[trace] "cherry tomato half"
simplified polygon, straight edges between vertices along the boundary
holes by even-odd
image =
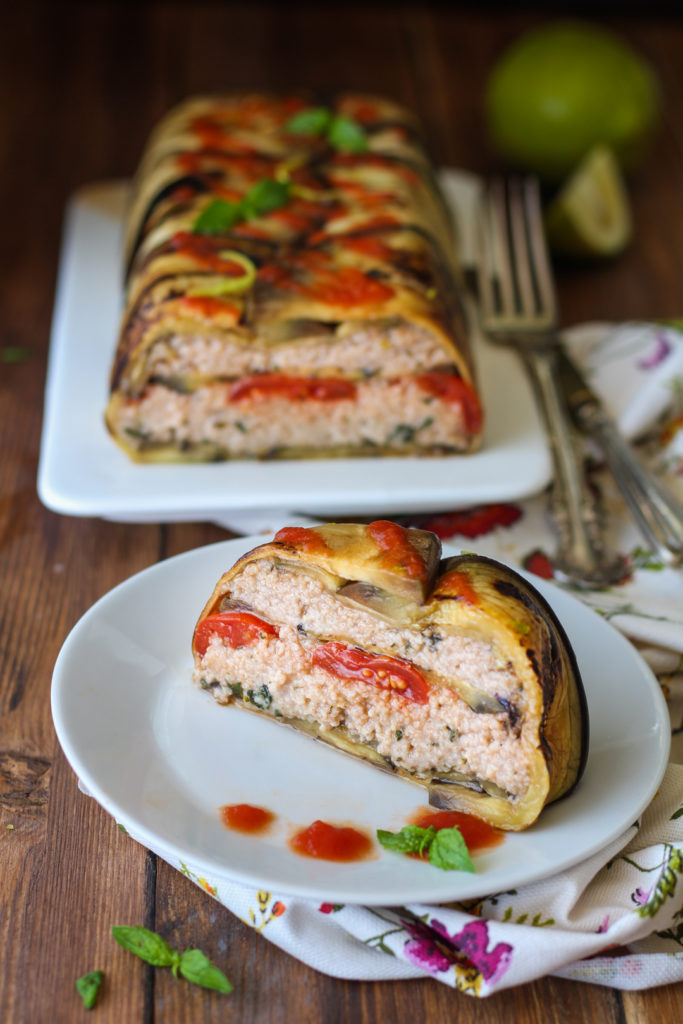
[[[277,628],[271,624],[248,612],[228,611],[209,615],[197,625],[194,637],[194,648],[201,657],[205,654],[212,636],[217,635],[226,646],[234,647],[247,646],[266,636],[279,636]]]
[[[466,427],[471,433],[476,433],[481,429],[483,417],[481,407],[476,394],[471,386],[458,376],[437,371],[431,371],[418,376],[416,380],[419,386],[429,393],[446,401],[461,404],[463,411],[463,415]]]
[[[376,655],[334,641],[320,645],[312,654],[312,664],[342,679],[359,680],[379,688],[391,690],[403,698],[419,704],[427,704],[429,697],[429,685],[420,672],[409,663],[389,656]]]
[[[354,382],[339,378],[310,378],[292,377],[282,374],[263,373],[247,377],[235,382],[230,388],[229,397],[231,401],[238,401],[252,397],[261,399],[279,396],[292,400],[310,400],[327,401],[354,398],[356,393],[356,386]]]

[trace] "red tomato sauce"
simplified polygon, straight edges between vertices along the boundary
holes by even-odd
[[[170,241],[170,249],[193,259],[200,265],[228,277],[241,277],[245,275],[245,270],[242,264],[229,258],[220,255],[220,250],[226,248],[225,240],[219,238],[186,232],[177,232]]]
[[[335,826],[321,820],[316,820],[309,826],[296,832],[289,841],[290,850],[302,856],[337,862],[350,862],[368,859],[373,852],[373,842],[368,835],[354,828],[346,826]]]
[[[243,154],[257,155],[258,151],[251,145],[235,137],[234,132],[228,127],[220,124],[206,116],[197,116],[191,121],[190,128],[204,149],[211,149],[226,150]]]
[[[265,808],[243,803],[244,804],[226,805],[220,808],[221,820],[227,827],[240,832],[252,834],[264,832],[275,819],[274,813]]]
[[[295,547],[299,550],[314,553],[327,553],[329,549],[325,541],[315,529],[302,527],[284,527],[275,534],[274,541],[284,543]]]
[[[390,521],[381,520],[370,523],[367,527],[367,532],[376,544],[388,556],[382,561],[387,563],[387,567],[400,571],[405,575],[411,578],[424,578],[426,571],[425,563],[420,555],[409,541],[407,531],[397,524]]]
[[[475,606],[479,604],[479,598],[472,586],[469,578],[466,573],[456,570],[452,570],[445,575],[441,581],[440,588],[458,599]]]
[[[504,840],[504,832],[470,815],[455,811],[441,811],[429,808],[422,808],[410,818],[409,824],[425,828],[433,826],[437,831],[446,828],[458,827],[470,852],[497,846]]]
[[[234,322],[238,321],[242,311],[231,302],[212,296],[187,295],[182,297],[181,303],[184,308],[205,318],[211,319],[221,315],[225,317],[230,316]]]
[[[209,166],[221,166],[234,171],[240,171],[255,182],[261,178],[269,176],[272,171],[272,163],[254,152],[245,151],[244,147],[240,147],[238,152],[228,152],[211,149],[207,150],[203,149],[178,153],[175,157],[176,164],[181,171],[188,174],[200,174]],[[224,143],[221,149],[225,150],[229,147]]]
[[[396,256],[396,252],[388,245],[376,238],[370,237],[348,237],[340,240],[337,244],[343,248],[348,249],[369,257],[384,261],[389,261]]]
[[[343,267],[328,273],[318,272],[310,282],[306,283],[291,281],[291,287],[314,300],[335,306],[344,307],[381,303],[394,296],[394,289],[388,285],[365,274],[353,267]]]

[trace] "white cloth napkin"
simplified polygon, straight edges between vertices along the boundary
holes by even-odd
[[[571,870],[511,892],[495,893],[467,904],[373,908],[319,904],[204,876],[198,866],[178,861],[160,846],[156,851],[244,921],[292,955],[324,973],[343,978],[382,980],[431,977],[474,996],[482,996],[550,974],[626,989],[638,989],[683,980],[683,571],[665,567],[645,546],[605,471],[597,470],[596,479],[606,498],[613,546],[631,559],[633,574],[627,582],[598,593],[575,593],[634,641],[659,678],[670,705],[673,738],[671,762],[655,799],[639,820],[611,845]],[[569,345],[629,439],[641,440],[641,452],[670,488],[683,498],[683,334],[671,326],[638,324],[612,328],[594,324],[568,333]],[[457,543],[545,575],[552,575],[553,536],[544,495],[523,502],[436,515],[426,522]],[[261,526],[282,526],[283,512]],[[255,532],[256,523],[246,515],[244,532]]]

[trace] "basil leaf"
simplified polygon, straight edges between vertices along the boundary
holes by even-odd
[[[84,1008],[89,1009],[94,1008],[98,997],[99,989],[104,978],[103,972],[99,970],[95,970],[88,973],[77,979],[75,983],[76,990],[83,1000]]]
[[[169,946],[161,936],[141,926],[112,926],[112,934],[116,941],[125,949],[154,966],[176,966],[179,960],[179,954]]]
[[[377,829],[377,839],[384,848],[397,852],[422,855],[425,850],[429,848],[436,834],[436,829],[432,826],[425,828],[418,826],[405,826],[397,833]]]
[[[440,829],[436,834],[429,848],[429,860],[431,864],[444,870],[456,870],[474,872],[475,869],[464,839],[457,827]]]
[[[186,951],[180,956],[179,965],[180,974],[187,980],[195,984],[227,994],[232,991],[233,987],[221,970],[211,963],[204,953],[198,949],[191,949]]]
[[[327,139],[334,148],[345,152],[358,153],[365,152],[368,147],[366,133],[362,126],[352,119],[344,115],[335,115],[332,120],[327,131]]]
[[[194,233],[209,235],[223,234],[231,229],[244,216],[240,204],[233,203],[223,199],[215,198],[204,208],[195,221],[192,229]]]
[[[320,135],[326,131],[331,121],[331,111],[325,107],[309,107],[292,116],[285,125],[285,130],[291,134]]]
[[[247,219],[251,219],[285,205],[289,198],[290,186],[288,182],[283,182],[272,179],[263,179],[253,186],[241,202],[242,216]]]

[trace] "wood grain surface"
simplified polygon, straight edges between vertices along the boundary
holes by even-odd
[[[636,994],[548,979],[478,1002],[431,980],[375,984],[334,980],[291,959],[207,897],[191,882],[126,837],[95,802],[82,794],[56,740],[49,713],[52,664],[68,631],[97,598],[133,573],[177,553],[227,536],[214,524],[132,525],[57,516],[40,505],[36,491],[44,383],[64,205],[72,192],[85,182],[130,176],[153,122],[172,104],[189,93],[247,88],[348,87],[391,95],[418,111],[436,161],[481,172],[496,167],[482,131],[482,90],[494,59],[517,33],[544,15],[453,4],[309,3],[57,2],[0,3],[0,189],[0,347],[6,355],[0,373],[0,1021],[39,1024],[89,1019],[74,989],[75,978],[97,966],[107,975],[93,1018],[101,1024],[184,1024],[189,1021],[405,1022],[420,1021],[629,1024],[675,1021],[678,992],[671,987]],[[670,15],[644,12],[639,18],[601,18],[633,40],[656,65],[663,84],[666,115],[653,152],[631,185],[636,242],[618,262],[591,269],[563,267],[558,275],[564,321],[683,316],[683,24]],[[122,951],[109,936],[112,923],[146,924],[180,947],[196,944],[221,965],[236,987],[232,996],[221,996],[175,980]]]

